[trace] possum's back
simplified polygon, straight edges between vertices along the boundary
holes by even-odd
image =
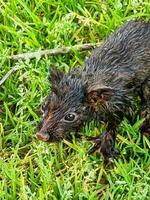
[[[92,55],[91,56],[87,61],[86,66],[86,71],[89,73],[93,73],[101,71],[104,73],[109,71],[110,72],[114,73],[115,72],[124,73],[133,78],[141,82],[147,77],[150,76],[150,22],[138,21],[139,20],[135,21],[132,21],[128,22],[123,26],[115,32],[98,48],[94,50]]]

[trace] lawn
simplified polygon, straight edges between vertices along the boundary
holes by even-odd
[[[116,146],[120,151],[120,155],[118,159],[114,161],[113,165],[105,166],[101,155],[95,154],[87,157],[87,151],[91,147],[91,143],[84,141],[79,141],[73,138],[72,142],[65,141],[59,144],[47,144],[36,139],[35,134],[37,125],[40,120],[40,106],[44,99],[50,91],[49,88],[50,83],[47,79],[48,71],[49,67],[54,65],[66,72],[70,69],[83,64],[85,57],[90,56],[90,51],[81,52],[74,50],[69,54],[41,58],[38,56],[34,59],[27,59],[23,61],[13,61],[7,58],[12,55],[37,51],[44,49],[50,49],[87,43],[99,43],[119,26],[130,19],[150,19],[150,5],[149,0],[105,0],[39,0],[0,0],[0,80],[13,66],[18,65],[19,69],[12,74],[0,87],[0,199],[5,200],[72,200],[96,200],[100,199],[109,200],[150,200],[150,158],[149,153],[150,143],[146,137],[141,141],[139,130],[141,122],[136,114],[135,121],[132,125],[125,119],[120,126],[118,133]],[[92,122],[82,133],[88,135],[96,135],[105,129],[102,125],[96,128]]]

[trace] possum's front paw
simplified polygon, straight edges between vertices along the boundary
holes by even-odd
[[[102,154],[104,158],[104,162],[107,163],[111,160],[109,159],[114,159],[114,155],[117,154],[119,154],[119,152],[115,147],[115,138],[114,140],[113,135],[111,131],[107,131],[109,132],[105,132],[101,135],[97,137],[89,139],[95,144],[93,146],[88,152],[89,155],[95,152],[96,151],[100,151]]]
[[[144,123],[140,129],[141,134],[145,136],[149,139],[150,139],[150,126]]]
[[[141,134],[145,136],[150,139],[150,108],[149,108],[145,109],[145,110],[141,112],[141,115],[144,119],[145,117],[145,119],[140,129]]]

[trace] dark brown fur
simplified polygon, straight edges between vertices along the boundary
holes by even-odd
[[[150,135],[150,23],[142,21],[130,21],[123,26],[111,35],[99,48],[95,49],[89,59],[85,63],[82,69],[80,68],[70,71],[67,75],[57,69],[51,68],[50,73],[50,80],[52,85],[51,89],[51,93],[43,107],[43,119],[39,126],[37,137],[44,141],[55,142],[60,141],[64,138],[68,138],[71,131],[79,132],[86,122],[95,119],[98,123],[103,121],[108,124],[106,132],[93,140],[95,144],[89,153],[93,153],[95,150],[99,149],[106,161],[117,151],[114,147],[116,135],[116,130],[123,118],[129,107],[131,107],[135,99],[139,96],[141,99],[141,114],[146,118],[141,128],[141,132]]]

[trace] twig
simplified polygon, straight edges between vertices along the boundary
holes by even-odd
[[[36,58],[40,58],[44,56],[50,56],[62,54],[66,54],[72,52],[74,49],[78,51],[82,51],[91,49],[95,48],[95,47],[100,45],[100,43],[92,44],[94,43],[87,43],[89,44],[76,45],[72,47],[57,48],[55,49],[42,50],[35,52],[26,53],[10,56],[9,59],[14,61],[23,60],[31,59]],[[4,76],[0,81],[0,86],[5,82],[12,73],[18,69],[18,66],[14,66],[10,71],[9,70],[5,76],[4,74]]]
[[[62,54],[66,54],[72,52],[74,49],[78,51],[82,51],[92,49],[101,44],[99,43],[94,44],[92,43],[86,43],[88,44],[76,45],[72,47],[56,48],[54,49],[42,50],[35,52],[25,53],[11,56],[8,58],[15,61],[16,59],[17,61],[20,60],[25,60],[35,58],[40,58],[44,56],[50,56]]]
[[[4,75],[4,76],[0,81],[0,86],[5,82],[12,73],[18,69],[18,65],[15,66]]]

